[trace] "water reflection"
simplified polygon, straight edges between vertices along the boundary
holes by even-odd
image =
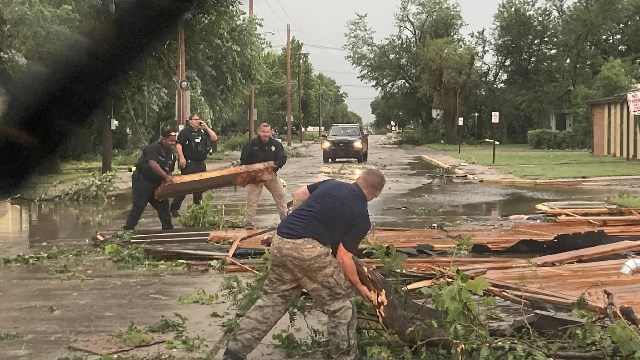
[[[505,215],[534,213],[536,204],[547,201],[561,201],[580,200],[603,201],[618,194],[616,188],[526,187],[500,186],[469,182],[457,182],[443,175],[437,167],[417,159],[393,159],[392,165],[381,166],[387,177],[387,185],[381,196],[370,203],[369,207],[373,222],[380,226],[394,226],[423,227],[444,222],[452,223],[458,221],[480,223],[484,221],[494,221]],[[110,199],[105,203],[81,204],[65,204],[48,202],[36,203],[0,203],[0,246],[4,257],[23,252],[29,244],[34,245],[45,243],[83,243],[98,230],[119,229],[123,224],[131,205],[130,192],[125,192]],[[309,159],[292,159],[292,163],[301,162],[282,175],[288,184],[285,190],[288,196],[302,185],[330,177],[352,182],[365,169],[375,167],[375,163],[361,164],[353,162],[341,162],[310,166],[304,163]],[[234,215],[245,204],[246,194],[244,188],[225,188],[211,191],[214,205],[224,205]],[[258,207],[257,222],[258,226],[271,226],[278,222],[277,212],[269,191],[263,191]],[[160,229],[160,224],[156,212],[148,205],[136,229]],[[188,196],[182,211],[192,199]]]
[[[381,196],[379,200],[375,200],[369,205],[373,220],[380,226],[427,226],[434,223],[447,222],[451,223],[459,220],[479,222],[486,221],[494,221],[505,215],[523,214],[528,215],[536,212],[535,205],[547,201],[572,201],[576,200],[593,201],[605,201],[617,195],[618,190],[606,187],[588,188],[560,186],[554,187],[528,186],[510,186],[490,185],[473,182],[457,182],[447,177],[442,176],[442,172],[434,166],[422,161],[413,161],[404,166],[398,166],[391,169],[391,173],[408,174],[404,178],[394,179],[395,182],[402,183],[405,191],[394,191],[393,183],[390,191],[385,190],[388,196]],[[411,189],[406,191],[407,182],[416,185]]]
[[[8,245],[7,242],[15,242],[23,247],[53,242],[60,243],[68,243],[83,242],[99,229],[119,227],[129,208],[130,194],[120,194],[109,199],[106,203],[66,204],[55,202],[21,202],[13,204],[5,201],[0,208],[0,236],[3,240],[3,248]]]

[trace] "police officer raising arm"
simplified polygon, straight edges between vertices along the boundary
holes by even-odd
[[[217,135],[197,114],[193,114],[189,118],[187,126],[178,134],[176,148],[178,156],[179,165],[182,175],[198,173],[206,171],[206,161],[208,153],[212,143],[217,141]],[[170,209],[171,214],[175,217],[179,216],[179,211],[182,203],[185,198],[185,194],[174,198],[171,204]],[[203,192],[198,192],[193,194],[193,203],[197,204],[201,203]]]
[[[132,206],[123,229],[128,230],[133,230],[138,223],[147,204],[150,203],[157,212],[162,225],[163,230],[173,229],[169,207],[169,200],[164,200],[160,201],[155,199],[155,190],[163,183],[171,183],[173,179],[171,175],[175,167],[176,158],[173,152],[176,142],[176,132],[167,129],[162,131],[162,138],[157,142],[152,143],[144,149],[136,165],[136,169],[133,173],[132,178]]]

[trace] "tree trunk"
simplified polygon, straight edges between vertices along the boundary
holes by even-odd
[[[111,121],[110,116],[104,116],[103,124],[102,149],[102,170],[101,168],[103,174],[112,171],[112,138]]]

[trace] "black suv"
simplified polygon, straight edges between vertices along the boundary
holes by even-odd
[[[357,159],[358,163],[366,162],[368,155],[368,134],[365,133],[360,125],[356,124],[333,124],[329,132],[328,136],[323,136],[324,138],[321,143],[321,147],[323,151],[323,162],[327,164],[330,160],[334,161],[339,158],[353,158]]]

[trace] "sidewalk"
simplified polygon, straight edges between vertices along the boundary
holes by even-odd
[[[552,179],[531,180],[519,178],[510,174],[505,174],[491,167],[477,164],[468,164],[460,166],[462,160],[434,150],[424,150],[427,154],[420,155],[423,160],[446,170],[452,174],[481,182],[511,185],[551,185],[574,186],[604,186],[613,184],[618,185],[625,185],[635,187],[640,187],[640,176],[621,176],[580,178]]]

